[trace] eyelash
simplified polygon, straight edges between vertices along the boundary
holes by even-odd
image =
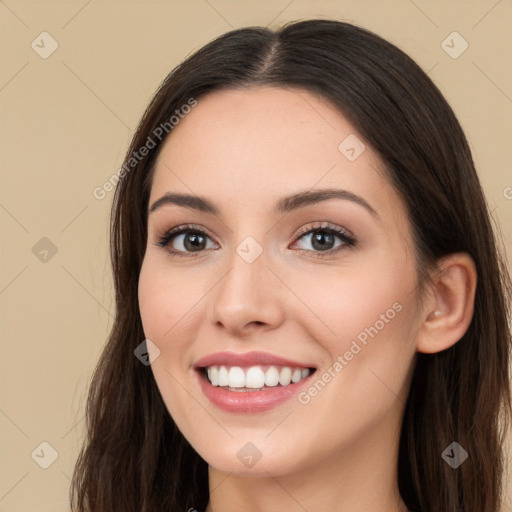
[[[356,240],[342,229],[332,224],[327,223],[320,226],[302,228],[296,236],[294,243],[307,235],[317,232],[322,232],[328,234],[336,235],[343,243],[336,248],[325,251],[315,251],[303,249],[298,250],[302,253],[308,253],[308,256],[316,258],[322,258],[330,256],[342,250],[346,247],[350,247],[355,246]],[[198,226],[191,224],[186,224],[175,227],[168,231],[161,237],[159,241],[154,244],[164,249],[170,256],[185,257],[197,257],[205,251],[191,252],[178,251],[174,249],[169,248],[169,243],[176,237],[185,233],[193,233],[212,238]]]

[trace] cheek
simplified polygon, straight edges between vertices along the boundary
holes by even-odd
[[[300,427],[303,440],[318,439],[317,425],[321,425],[324,446],[339,446],[349,443],[370,430],[375,428],[391,414],[395,414],[405,401],[408,390],[408,379],[415,350],[416,307],[404,290],[395,289],[390,293],[383,288],[361,286],[353,289],[345,288],[346,293],[352,291],[351,301],[341,292],[336,297],[338,304],[326,302],[325,317],[330,323],[330,328],[337,334],[320,334],[320,329],[316,330],[317,335],[316,342],[323,345],[329,360],[316,375],[309,386],[297,397],[307,418],[316,418],[316,422],[308,421]],[[311,451],[315,450],[315,440],[310,447]]]
[[[179,331],[187,324],[187,320],[193,313],[194,307],[205,294],[205,289],[197,275],[191,270],[173,268],[156,258],[150,256],[144,260],[141,270],[138,288],[139,308],[145,335],[150,339],[164,344],[172,340],[174,344],[179,343]]]
[[[338,269],[333,275],[320,279],[302,279],[297,284],[298,295],[307,298],[306,302],[311,313],[299,320],[305,330],[313,335],[316,343],[321,344],[328,358],[325,379],[331,392],[323,393],[324,398],[317,400],[315,390],[303,398],[305,404],[310,398],[316,400],[318,405],[338,402],[337,392],[345,397],[344,404],[349,404],[362,414],[369,409],[379,410],[390,405],[394,398],[394,393],[399,394],[404,387],[415,351],[418,312],[417,293],[410,293],[416,287],[416,275],[414,269],[404,265],[385,261],[379,264],[368,265],[363,268],[350,268]],[[360,396],[366,397],[367,403],[359,403]],[[316,388],[323,389],[321,382]],[[321,379],[324,375],[320,374],[316,377]]]
[[[190,276],[186,277],[186,272],[176,271],[150,255],[143,262],[139,279],[138,290],[139,308],[145,337],[155,343],[160,351],[158,357],[151,363],[151,369],[162,397],[174,420],[180,429],[186,428],[188,419],[186,406],[189,395],[184,391],[182,383],[190,364],[187,354],[188,338],[182,334],[187,327],[187,320],[193,312],[193,307],[198,301],[199,290],[195,289],[190,282]]]
[[[144,331],[146,337],[154,341],[161,338],[166,326],[168,330],[171,326],[168,312],[172,311],[174,306],[172,296],[167,296],[164,292],[165,288],[162,284],[162,274],[158,266],[150,259],[146,257],[143,262],[139,279],[138,288],[138,292],[139,308]]]
[[[404,316],[401,312],[405,304],[411,301],[410,291],[414,288],[415,277],[398,268],[389,267],[384,271],[367,266],[355,268],[338,268],[332,273],[322,275],[294,277],[294,289],[299,297],[304,297],[305,308],[299,308],[303,313],[300,320],[309,330],[313,330],[318,340],[335,340],[330,345],[330,352],[346,349],[346,342],[358,337],[363,342],[369,337],[385,331],[390,332],[389,325],[398,323],[394,320],[399,316]]]

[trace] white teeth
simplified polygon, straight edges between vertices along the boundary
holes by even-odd
[[[248,369],[246,373],[246,382],[245,387],[252,388],[262,388],[265,384],[266,381],[265,374],[259,366],[255,366]]]
[[[291,380],[292,370],[288,367],[283,367],[280,373],[279,382],[282,385],[286,385],[290,384]]]
[[[231,367],[228,374],[229,387],[245,387],[245,372],[239,367]]]
[[[274,387],[278,385],[285,386],[299,381],[309,376],[310,370],[306,368],[299,368],[268,366],[265,372],[261,366],[253,366],[248,368],[219,366],[212,366],[207,368],[207,373],[208,379],[213,386],[237,388],[261,389],[265,387]]]
[[[297,368],[293,371],[291,379],[293,383],[295,383],[301,380],[302,376],[302,374],[301,369]]]
[[[218,377],[218,386],[228,386],[229,384],[229,379],[228,372],[225,366],[221,366],[219,370]]]
[[[211,383],[215,386],[218,385],[218,374],[219,372],[217,367],[215,366],[208,368],[208,379],[209,377]]]
[[[265,385],[271,387],[277,386],[279,382],[279,373],[276,367],[270,366],[265,373]]]

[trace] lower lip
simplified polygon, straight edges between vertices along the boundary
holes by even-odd
[[[290,384],[286,386],[278,386],[260,391],[243,392],[237,391],[230,391],[218,386],[213,386],[202,372],[196,370],[200,385],[203,392],[210,401],[216,406],[224,411],[238,413],[252,413],[263,412],[275,408],[295,396],[300,390],[309,380],[313,374],[312,374],[298,382]]]

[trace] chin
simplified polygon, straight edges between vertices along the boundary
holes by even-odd
[[[220,452],[213,453],[207,449],[205,453],[200,453],[201,457],[207,462],[210,467],[220,472],[245,477],[259,477],[278,476],[290,473],[297,469],[297,456],[296,451],[292,447],[289,454],[277,451],[272,446],[268,446],[265,450],[260,450],[253,444],[249,442],[241,443],[235,442],[230,446],[226,446],[226,448]],[[286,460],[290,461],[289,465],[282,462]]]

